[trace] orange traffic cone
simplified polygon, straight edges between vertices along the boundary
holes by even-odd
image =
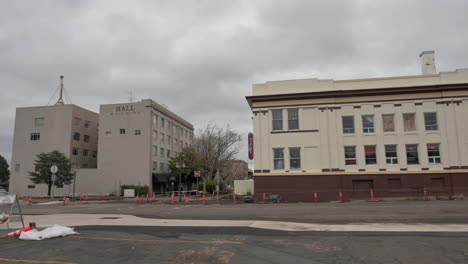
[[[26,232],[36,228],[36,224],[34,222],[30,222],[28,227],[23,228],[13,232],[11,232],[5,235],[5,237],[9,237],[18,236],[23,232]]]
[[[203,194],[202,199],[202,204],[205,205],[206,205],[206,194]]]
[[[184,197],[183,201],[184,205],[187,205],[186,193],[184,193]]]
[[[171,204],[174,204],[175,198],[175,194],[176,193],[172,192],[171,197]]]

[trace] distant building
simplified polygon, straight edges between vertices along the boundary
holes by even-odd
[[[374,189],[376,196],[421,196],[425,186],[431,195],[468,194],[468,69],[461,69],[453,72],[435,73],[434,52],[423,52],[420,56],[424,75],[335,81],[314,79],[276,81],[253,85],[252,96],[246,96],[253,113],[255,166],[254,176],[256,196],[262,193],[281,194],[284,199],[292,201],[313,200],[313,192],[318,192],[320,199],[338,200],[338,191],[342,189],[346,198],[368,198],[370,189]]]
[[[247,162],[246,162],[242,160],[231,160],[225,162],[221,172],[226,183],[233,185],[234,180],[244,180],[249,178],[249,171]]]

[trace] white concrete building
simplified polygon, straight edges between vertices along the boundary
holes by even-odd
[[[253,85],[252,96],[246,97],[253,112],[255,168],[254,174],[256,195],[267,193],[280,193],[288,200],[312,200],[314,191],[322,192],[322,197],[337,199],[338,189],[344,190],[347,197],[369,196],[369,189],[373,188],[381,196],[414,195],[422,193],[424,187],[431,188],[432,193],[466,193],[468,185],[468,69],[436,74],[433,52],[423,52],[420,56],[424,75],[335,81],[315,79],[276,81]]]

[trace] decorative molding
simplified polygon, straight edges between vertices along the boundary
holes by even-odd
[[[423,103],[421,102],[416,102],[415,105],[418,106],[423,105]]]
[[[269,133],[274,134],[291,133],[306,133],[315,132],[319,132],[319,130],[289,130],[287,131],[272,131]]]
[[[408,171],[408,169],[406,168],[400,168],[400,171]]]

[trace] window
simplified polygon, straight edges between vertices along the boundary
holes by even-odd
[[[355,133],[354,120],[354,116],[342,116],[342,120],[343,132],[344,134],[348,134]]]
[[[407,164],[419,164],[418,151],[418,145],[416,144],[409,144],[407,145],[406,146],[406,152],[407,160]]]
[[[165,141],[165,134],[163,133],[161,133],[161,142],[164,143]]]
[[[157,169],[157,162],[153,162],[153,171],[156,171]]]
[[[72,154],[76,156],[79,155],[79,149],[77,148],[73,148],[72,150]]]
[[[73,123],[75,126],[79,126],[81,122],[81,119],[77,117],[74,117],[73,119]]]
[[[431,130],[438,130],[437,117],[436,113],[434,112],[430,112],[428,113],[424,113],[424,115],[425,129],[430,131]]]
[[[181,139],[180,143],[180,147],[183,148],[183,143],[184,143]]]
[[[141,130],[138,129],[134,131],[134,135],[141,135]]]
[[[80,133],[76,132],[74,132],[73,135],[73,139],[77,141],[81,140],[80,139]]]
[[[273,159],[274,163],[274,169],[277,170],[283,170],[284,168],[284,150],[281,148],[275,148],[277,149],[273,149],[274,155]]]
[[[164,148],[160,148],[160,154],[163,159],[164,157]]]
[[[110,131],[105,131],[105,136],[108,137],[112,136],[112,132]]]
[[[95,158],[97,157],[97,151],[93,151],[92,153],[92,157]]]
[[[83,148],[82,155],[84,156],[88,156],[88,150],[84,149]]]
[[[276,110],[272,110],[272,122],[273,130],[282,130],[283,128],[282,111],[282,109],[274,109]]]
[[[153,114],[152,117],[153,124],[157,125],[157,119],[158,119],[157,115]]]
[[[354,146],[345,146],[344,149],[345,161],[345,165],[356,165],[356,147]]]
[[[167,142],[170,146],[171,144],[171,136],[168,135],[167,138]]]
[[[44,126],[45,120],[45,118],[35,118],[35,126]]]
[[[164,128],[165,126],[165,119],[163,118],[161,118],[161,128]]]
[[[89,142],[90,140],[90,136],[88,135],[84,135],[84,142]]]
[[[291,130],[295,129],[299,129],[299,124],[298,109],[288,109],[288,129]]]
[[[124,129],[120,129],[120,134],[122,135],[126,133],[126,130]]]
[[[398,164],[397,151],[397,145],[385,145],[385,152],[386,160],[386,164]]]
[[[85,128],[89,128],[90,126],[90,121],[84,121],[84,126]]]
[[[376,153],[376,146],[374,145],[372,146],[364,146],[365,156],[365,164],[368,165],[377,164]]]
[[[404,127],[404,131],[408,132],[409,131],[414,131],[416,130],[415,117],[415,113],[404,113],[403,116]]]
[[[35,189],[35,185],[28,185],[27,188],[30,189]]]
[[[374,116],[372,115],[363,115],[362,117],[363,129],[363,133],[374,133]]]
[[[383,127],[383,131],[386,132],[391,132],[395,131],[394,120],[394,114],[384,114],[382,115]]]
[[[162,163],[160,163],[160,171],[163,172],[164,170],[164,164]]]
[[[158,132],[159,131],[153,130],[153,140],[157,140],[158,136]]]
[[[296,147],[294,148],[289,148],[290,164],[290,169],[301,169],[301,163],[300,152],[300,148]]]
[[[166,157],[169,158],[170,158],[170,152],[171,154],[170,150],[167,150],[167,154]]]
[[[441,162],[440,148],[439,150],[440,145],[438,144],[427,144],[428,158],[428,159],[429,164],[440,164]]]
[[[153,145],[153,155],[156,156],[157,156],[157,146],[155,145]]]
[[[20,164],[15,164],[15,172],[19,172],[20,170]]]
[[[31,133],[30,136],[30,140],[32,141],[36,141],[40,140],[40,133]]]

